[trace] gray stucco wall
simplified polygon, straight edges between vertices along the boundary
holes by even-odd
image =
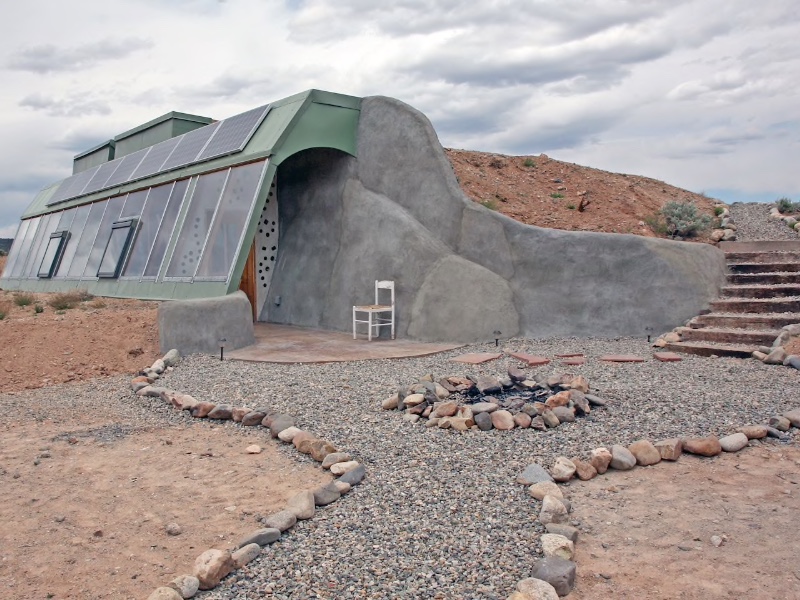
[[[594,336],[646,335],[648,327],[658,333],[680,324],[708,306],[724,281],[725,265],[723,252],[709,245],[612,234],[560,231],[525,225],[476,204],[464,196],[430,122],[421,113],[396,100],[375,96],[362,100],[357,159],[329,150],[310,150],[287,159],[278,170],[281,240],[277,267],[261,320],[347,331],[351,326],[351,305],[371,302],[374,279],[394,279],[397,286],[397,336],[424,340],[473,341],[494,339],[495,335],[541,337],[557,335]]]

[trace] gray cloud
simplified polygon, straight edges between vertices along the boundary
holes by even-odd
[[[75,71],[88,69],[102,62],[122,59],[135,52],[153,47],[153,43],[149,40],[138,38],[113,39],[109,38],[96,42],[68,48],[60,48],[51,44],[46,44],[28,47],[13,54],[7,63],[9,69],[45,74],[54,72]]]
[[[19,102],[20,106],[38,111],[42,111],[51,116],[76,117],[91,115],[107,115],[111,113],[111,109],[108,103],[101,100],[93,99],[87,95],[78,94],[64,98],[58,98],[37,93],[25,97]]]

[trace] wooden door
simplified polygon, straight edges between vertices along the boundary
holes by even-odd
[[[239,289],[245,293],[251,303],[253,320],[256,321],[258,316],[256,313],[257,308],[256,295],[255,257],[255,243],[251,246],[242,276]]]

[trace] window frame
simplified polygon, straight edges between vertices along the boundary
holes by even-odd
[[[57,271],[64,253],[69,237],[69,229],[56,231],[50,234],[37,274],[37,278],[42,279],[51,279]],[[58,238],[57,246],[53,257],[47,270],[43,271],[48,252],[51,243]]]
[[[125,263],[135,234],[138,229],[139,217],[130,217],[113,222],[98,268],[97,275],[98,279],[118,279],[119,275],[122,271]],[[115,231],[122,228],[127,229],[127,232],[113,271],[103,271],[103,266],[110,243]]]

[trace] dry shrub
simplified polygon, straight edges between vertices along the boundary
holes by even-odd
[[[89,294],[87,290],[79,289],[53,294],[51,298],[48,301],[48,305],[57,310],[65,310],[75,308],[79,303],[94,299],[93,295]]]
[[[34,303],[35,299],[33,295],[34,294],[23,292],[13,294],[15,304],[20,307],[28,306]]]
[[[2,320],[11,312],[12,306],[11,302],[7,301],[0,301],[0,320]]]

